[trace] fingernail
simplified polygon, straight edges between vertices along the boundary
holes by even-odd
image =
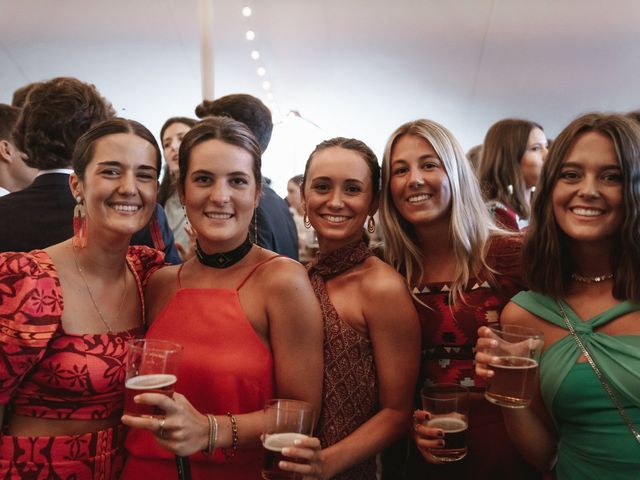
[[[287,462],[284,461],[280,461],[278,464],[279,468],[284,469],[288,466]]]
[[[442,431],[438,431],[437,436],[443,438],[444,436],[444,432]]]
[[[286,447],[281,450],[282,455],[285,455],[286,456],[290,454],[290,449]]]
[[[294,441],[294,445],[300,445],[302,443],[300,439],[295,439]]]
[[[491,340],[490,344],[491,344],[492,347],[497,347],[498,345],[498,344],[497,340]]]

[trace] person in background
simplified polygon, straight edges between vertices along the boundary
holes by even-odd
[[[94,125],[108,119],[114,118],[115,112],[112,106],[97,90],[95,86],[71,77],[59,77],[35,85],[30,91],[14,128],[14,136],[18,149],[26,154],[25,162],[31,167],[40,170],[32,184],[23,189],[0,198],[0,251],[27,251],[46,247],[63,241],[73,235],[73,211],[77,203],[69,188],[69,176],[71,172],[71,156],[77,139]],[[172,264],[180,261],[162,207],[156,205],[155,219],[132,237],[132,245],[160,246],[165,253],[165,259]]]
[[[478,172],[480,164],[482,153],[482,144],[476,145],[467,151],[466,155],[474,172]]]
[[[520,456],[507,435],[500,409],[484,400],[485,380],[474,374],[473,350],[479,326],[497,324],[500,312],[512,296],[525,287],[521,277],[521,237],[496,227],[484,203],[477,180],[459,143],[448,129],[431,120],[416,120],[400,126],[391,136],[386,144],[382,168],[381,217],[385,240],[386,260],[402,274],[413,293],[422,328],[422,355],[417,397],[422,386],[440,383],[456,383],[470,390],[469,421],[467,437],[468,453],[466,459],[448,464],[438,464],[430,450],[443,444],[443,431],[424,425],[429,413],[419,408],[415,413],[414,443],[409,443],[409,452],[400,445],[383,456],[383,477],[390,479],[460,478],[489,479],[525,479],[538,477]]]
[[[376,479],[376,455],[405,433],[411,420],[412,395],[418,371],[419,353],[419,321],[408,290],[401,276],[372,253],[364,239],[364,223],[371,232],[374,226],[373,216],[377,210],[380,184],[380,169],[376,155],[360,140],[338,137],[320,143],[311,154],[307,162],[302,186],[303,209],[318,236],[319,254],[308,266],[309,277],[322,307],[324,324],[324,382],[322,408],[318,429],[324,463],[324,477],[339,480]]]
[[[40,86],[45,82],[34,82],[23,86],[15,90],[12,96],[12,101],[11,105],[17,108],[22,108],[26,104],[29,93],[35,88]]]
[[[167,120],[161,128],[160,137],[165,160],[162,179],[158,195],[158,202],[165,210],[169,226],[173,233],[177,248],[183,261],[193,254],[192,242],[187,218],[181,203],[176,186],[179,175],[178,152],[183,137],[197,121],[186,117],[172,117]]]
[[[536,328],[544,333],[544,345],[539,367],[539,384],[530,407],[519,409],[502,409],[509,433],[524,456],[533,464],[546,471],[554,467],[557,480],[637,479],[640,471],[640,437],[637,433],[640,420],[640,223],[638,180],[640,176],[640,126],[625,116],[593,113],[581,116],[570,123],[556,138],[544,166],[523,251],[523,263],[531,291],[517,294],[502,312],[501,322]],[[487,364],[494,360],[485,350],[495,343],[488,329],[481,328],[477,344],[476,373],[488,379],[494,374]]]
[[[38,170],[28,167],[24,161],[25,155],[16,147],[12,132],[18,117],[20,109],[4,104],[0,104],[0,196],[26,188],[33,180]]]
[[[262,192],[254,221],[257,230],[254,234],[258,245],[298,261],[298,242],[296,228],[287,205],[263,179],[261,188]],[[271,111],[257,98],[247,94],[231,94],[212,101],[206,100],[196,107],[195,113],[200,119],[209,116],[221,116],[228,117],[245,124],[253,134],[259,143],[262,154],[267,149],[273,129]]]
[[[528,224],[531,197],[539,178],[547,152],[547,139],[541,126],[534,122],[518,119],[505,119],[493,124],[485,136],[478,175],[489,208],[497,222],[505,228],[516,231],[522,230]]]
[[[308,263],[314,256],[317,250],[317,241],[315,232],[306,218],[301,198],[301,188],[303,180],[303,175],[297,175],[288,180],[287,186],[287,195],[285,200],[289,206],[289,209],[295,223],[297,231],[299,246],[299,261],[304,264]]]
[[[178,188],[190,223],[197,232],[196,255],[179,266],[164,268],[152,277],[146,292],[150,325],[146,338],[172,340],[184,346],[173,399],[161,394],[143,394],[136,397],[139,403],[155,405],[166,413],[163,419],[123,416],[123,423],[132,427],[126,444],[129,454],[122,479],[171,478],[176,476],[174,455],[190,456],[193,479],[252,480],[260,477],[263,452],[259,444],[264,425],[263,408],[267,400],[274,397],[306,400],[319,410],[322,380],[322,333],[321,312],[303,268],[299,263],[255,245],[249,230],[260,195],[260,147],[245,125],[229,118],[211,117],[195,125],[184,137],[179,153],[180,173]],[[290,456],[307,455],[308,464],[288,463],[303,474],[322,471],[322,464],[313,447],[319,441],[308,438]]]
[[[0,441],[0,477],[4,479],[36,479],[117,480],[124,463],[124,429],[120,422],[124,399],[125,341],[144,335],[145,312],[142,290],[150,273],[164,264],[162,254],[147,247],[129,247],[130,237],[148,222],[156,205],[157,182],[161,159],[158,145],[150,132],[136,121],[115,118],[96,125],[78,139],[72,158],[74,173],[69,177],[73,196],[79,198],[78,219],[73,238],[47,248],[26,253],[0,252],[0,348],[2,360],[0,367],[0,423],[4,426]]]

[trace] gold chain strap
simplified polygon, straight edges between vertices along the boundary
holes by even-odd
[[[564,321],[570,333],[581,350],[589,364],[590,364],[603,387],[621,416],[624,422],[638,443],[640,444],[640,434],[637,430],[624,409],[619,402],[613,391],[607,382],[602,373],[584,344],[576,333],[574,328],[567,316],[565,311],[560,302],[557,299],[556,302],[562,315]]]

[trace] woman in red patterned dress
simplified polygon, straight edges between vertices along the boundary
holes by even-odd
[[[309,277],[322,307],[324,326],[324,374],[322,408],[318,430],[323,449],[320,455],[324,461],[323,478],[341,480],[376,480],[376,455],[403,434],[410,422],[412,395],[418,370],[419,350],[419,325],[409,292],[401,276],[371,252],[363,238],[363,226],[367,218],[369,232],[375,226],[373,218],[378,206],[380,170],[376,156],[363,142],[339,137],[323,142],[317,146],[307,162],[302,188],[305,216],[316,231],[319,243],[319,255],[309,266]]]
[[[457,383],[472,391],[468,436],[469,457],[453,464],[438,465],[429,450],[443,443],[441,430],[427,428],[422,424],[429,414],[419,409],[415,414],[415,444],[410,441],[408,456],[399,445],[385,454],[383,469],[385,478],[428,478],[432,475],[447,475],[453,478],[528,478],[529,472],[507,436],[499,409],[486,402],[483,397],[484,381],[475,375],[472,350],[479,326],[497,322],[500,311],[512,296],[523,288],[520,272],[520,253],[521,239],[498,228],[491,219],[482,198],[476,178],[458,142],[447,129],[430,120],[419,120],[403,124],[392,134],[386,146],[383,163],[383,183],[381,201],[381,214],[387,260],[403,274],[413,293],[422,328],[422,361],[418,387],[436,383]]]
[[[149,274],[163,263],[162,254],[146,247],[129,247],[130,236],[147,224],[155,208],[160,162],[160,151],[151,133],[139,123],[122,119],[114,119],[98,124],[79,139],[73,154],[74,171],[70,179],[70,187],[78,203],[74,238],[41,250],[24,253],[0,253],[0,416],[3,421],[3,434],[0,440],[0,476],[4,479],[117,479],[124,463],[124,432],[119,420],[123,406],[125,341],[142,335],[145,323],[142,289]]]

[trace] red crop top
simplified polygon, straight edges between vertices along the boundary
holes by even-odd
[[[43,418],[88,420],[107,418],[121,412],[123,406],[125,345],[127,339],[143,335],[144,327],[112,334],[68,334],[63,331],[61,321],[63,302],[60,283],[51,258],[43,250],[35,250],[29,253],[0,253],[0,404],[10,404],[13,412],[20,415]],[[142,299],[142,287],[152,273],[163,265],[163,254],[147,247],[129,247],[128,257],[129,266],[136,279]]]

